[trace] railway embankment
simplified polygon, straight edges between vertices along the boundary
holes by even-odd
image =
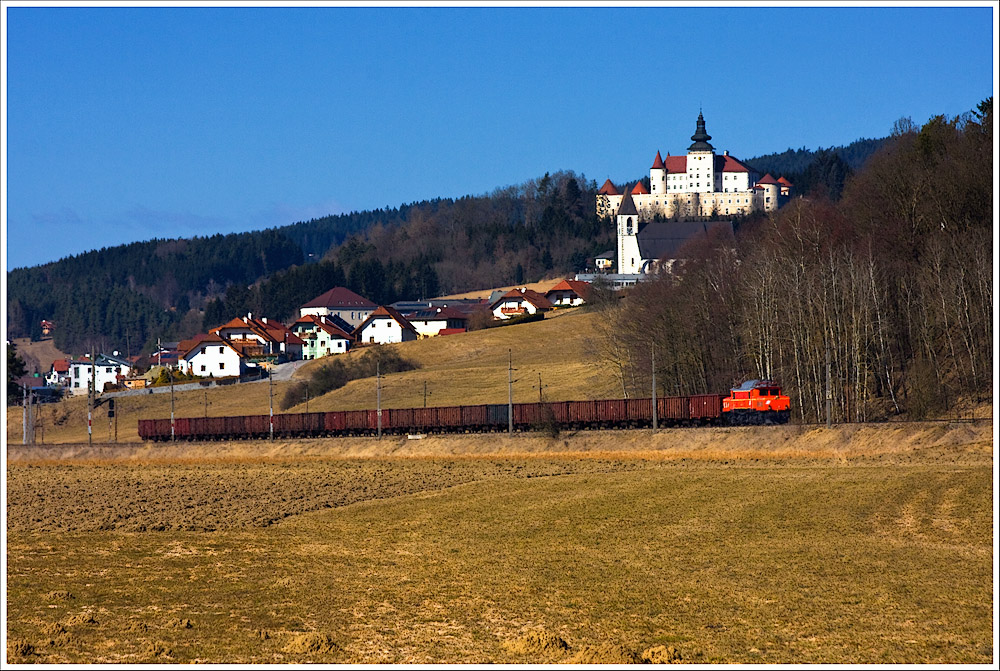
[[[993,443],[993,420],[888,423],[840,424],[829,427],[812,425],[644,430],[565,431],[554,437],[537,433],[386,436],[380,439],[367,437],[211,442],[28,445],[7,444],[8,463],[57,462],[264,460],[335,458],[441,458],[577,456],[581,458],[620,458],[738,462],[791,461],[855,462],[870,458],[910,460],[927,457],[935,459],[961,455],[963,459],[992,459]]]

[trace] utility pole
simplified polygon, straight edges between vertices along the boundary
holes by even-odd
[[[174,387],[172,371],[168,366],[168,372],[170,384],[171,406],[171,441],[175,441],[175,410]]]
[[[92,373],[88,393],[88,446],[92,446],[92,421],[93,407],[96,394],[96,358],[93,346],[91,352],[91,367]]]
[[[542,390],[542,383],[541,374],[539,370],[538,375],[538,381],[539,399],[539,403],[543,403]]]
[[[829,340],[827,340],[825,351],[826,365],[826,427],[831,429],[832,400],[831,383],[831,355],[830,351]]]
[[[382,436],[382,421],[381,398],[381,385],[380,366],[380,362],[377,360],[376,365],[377,400],[377,436],[380,440]]]
[[[305,388],[305,410],[307,414],[309,411],[309,388],[308,383]]]
[[[423,408],[425,408],[426,410],[427,404],[427,398],[428,394],[427,387],[427,383],[426,379],[423,383]]]
[[[652,388],[652,427],[654,431],[658,429],[657,404],[656,387],[655,347],[651,346]]]
[[[28,445],[28,419],[27,396],[27,388],[22,385],[22,445]]]
[[[272,368],[267,368],[268,375],[269,407],[269,438],[272,442],[274,438],[274,421],[273,419],[274,415],[273,411],[272,374]]]
[[[513,370],[512,365],[512,350],[509,348],[508,384],[508,431],[512,436],[513,430],[513,400],[512,387],[513,381],[512,374]]]

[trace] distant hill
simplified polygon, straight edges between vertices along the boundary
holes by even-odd
[[[136,352],[160,339],[181,339],[249,311],[279,319],[292,317],[296,307],[333,286],[344,285],[378,303],[465,292],[485,286],[510,286],[582,270],[595,255],[614,247],[613,228],[601,223],[595,215],[596,184],[572,172],[560,172],[477,196],[429,200],[388,208],[323,217],[262,231],[184,239],[158,239],[92,251],[40,266],[8,271],[8,337],[40,338],[40,320],[55,321],[54,345],[64,352],[81,352],[91,347]],[[786,175],[803,194],[820,185],[836,199],[847,176],[885,140],[860,140],[850,145],[823,150],[790,150],[748,160],[758,171]]]

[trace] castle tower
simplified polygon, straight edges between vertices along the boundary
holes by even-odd
[[[687,191],[696,193],[711,192],[715,190],[716,172],[714,147],[708,142],[712,137],[707,134],[703,115],[700,111],[697,121],[696,132],[691,138],[694,143],[688,148],[687,167],[688,186]]]
[[[666,174],[666,170],[660,153],[658,150],[650,171],[650,190],[652,194],[663,197],[667,191]]]
[[[631,189],[627,189],[617,213],[618,263],[618,273],[628,274],[637,273],[642,261],[639,251],[638,239],[639,225],[639,215],[631,193]]]

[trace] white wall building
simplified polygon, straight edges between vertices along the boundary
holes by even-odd
[[[239,348],[234,346],[229,342],[216,335],[210,335],[195,341],[192,346],[189,342],[185,347],[186,351],[180,353],[179,365],[182,371],[196,376],[221,378],[241,375],[248,369],[247,358]]]
[[[416,340],[418,336],[417,332],[413,325],[395,309],[385,306],[380,306],[353,332],[359,343],[389,344]]]
[[[108,384],[117,385],[119,376],[128,376],[131,370],[131,365],[123,359],[111,355],[100,354],[95,357],[96,361],[86,359],[74,360],[70,362],[69,385],[70,392],[75,395],[86,395],[93,380],[98,394],[100,394]]]
[[[370,301],[344,287],[336,287],[324,293],[300,307],[300,317],[311,315],[324,316],[335,315],[346,321],[353,327],[357,327],[369,317],[378,306]]]

